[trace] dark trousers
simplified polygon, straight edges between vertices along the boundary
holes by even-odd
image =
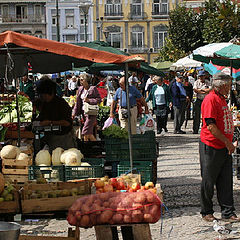
[[[156,105],[156,109],[154,111],[156,115],[157,130],[158,132],[162,132],[162,129],[166,130],[167,126],[167,109],[166,105]]]
[[[228,218],[234,214],[233,189],[232,159],[231,155],[228,154],[227,148],[221,149],[216,149],[207,145],[200,141],[199,148],[200,157],[201,175],[202,179],[201,186],[201,214],[204,216],[208,214],[213,214],[213,204],[212,200],[214,193],[214,185],[216,185],[217,194],[217,198],[221,208],[222,218]]]
[[[201,117],[201,105],[203,101],[204,100],[201,100],[197,98],[194,104],[193,111],[193,131],[194,133],[198,133],[200,125]]]
[[[174,112],[174,130],[175,132],[180,131],[182,126],[185,119],[186,102],[187,101],[182,101],[180,102],[180,106],[179,108],[175,106],[173,106]]]

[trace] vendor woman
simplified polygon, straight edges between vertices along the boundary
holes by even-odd
[[[74,135],[72,129],[72,120],[71,115],[72,111],[70,107],[66,101],[62,98],[58,97],[56,94],[56,84],[47,76],[43,76],[40,80],[38,85],[37,90],[40,100],[38,106],[40,113],[36,120],[40,121],[40,126],[49,126],[53,125],[57,126],[61,126],[61,131],[57,132],[53,132],[45,133],[44,140],[48,146],[50,151],[54,150],[55,148],[60,147],[64,149],[68,149],[76,146]]]

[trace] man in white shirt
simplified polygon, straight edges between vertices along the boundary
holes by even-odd
[[[211,85],[209,81],[205,79],[205,71],[199,71],[198,75],[198,79],[194,82],[193,89],[196,94],[196,98],[197,97],[193,107],[193,134],[198,134],[199,129],[200,125],[201,113],[201,108],[202,102],[206,95],[210,92],[211,88]]]
[[[73,76],[69,82],[68,85],[69,94],[73,96],[76,95],[77,85],[77,80],[76,76]]]
[[[135,86],[137,88],[138,87],[138,83],[139,81],[136,75],[136,72],[132,72],[132,74],[129,78],[128,80],[129,82],[130,87],[131,86]]]

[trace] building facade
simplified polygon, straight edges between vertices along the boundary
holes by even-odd
[[[111,44],[113,46],[131,54],[140,54],[145,57],[146,61],[152,63],[157,56],[158,51],[164,44],[164,40],[167,35],[169,16],[169,11],[174,8],[178,2],[174,0],[94,0],[94,29],[96,40],[105,40]],[[107,38],[105,39],[104,34]]]
[[[0,0],[0,32],[3,32],[9,30],[17,32],[31,35],[36,36],[42,38],[46,38],[46,19],[45,10],[46,0],[28,0],[30,1],[22,0]]]
[[[85,31],[87,34],[87,41],[93,41],[93,21],[92,17],[93,7],[90,7],[87,16],[86,14],[87,20],[86,25],[85,24],[85,17],[81,9],[82,0],[75,1],[73,0],[58,0],[58,17],[57,12],[56,0],[48,0],[46,7],[47,29],[47,38],[53,40],[58,40],[58,27],[57,25],[59,22],[59,37],[61,42],[67,42],[72,43],[85,42]],[[57,22],[57,16],[60,21]],[[85,29],[85,25],[86,27],[86,32]],[[91,6],[91,2],[90,3]]]

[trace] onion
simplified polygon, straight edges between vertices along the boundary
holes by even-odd
[[[88,215],[83,215],[80,221],[80,226],[83,227],[88,227],[90,222],[90,219]]]

